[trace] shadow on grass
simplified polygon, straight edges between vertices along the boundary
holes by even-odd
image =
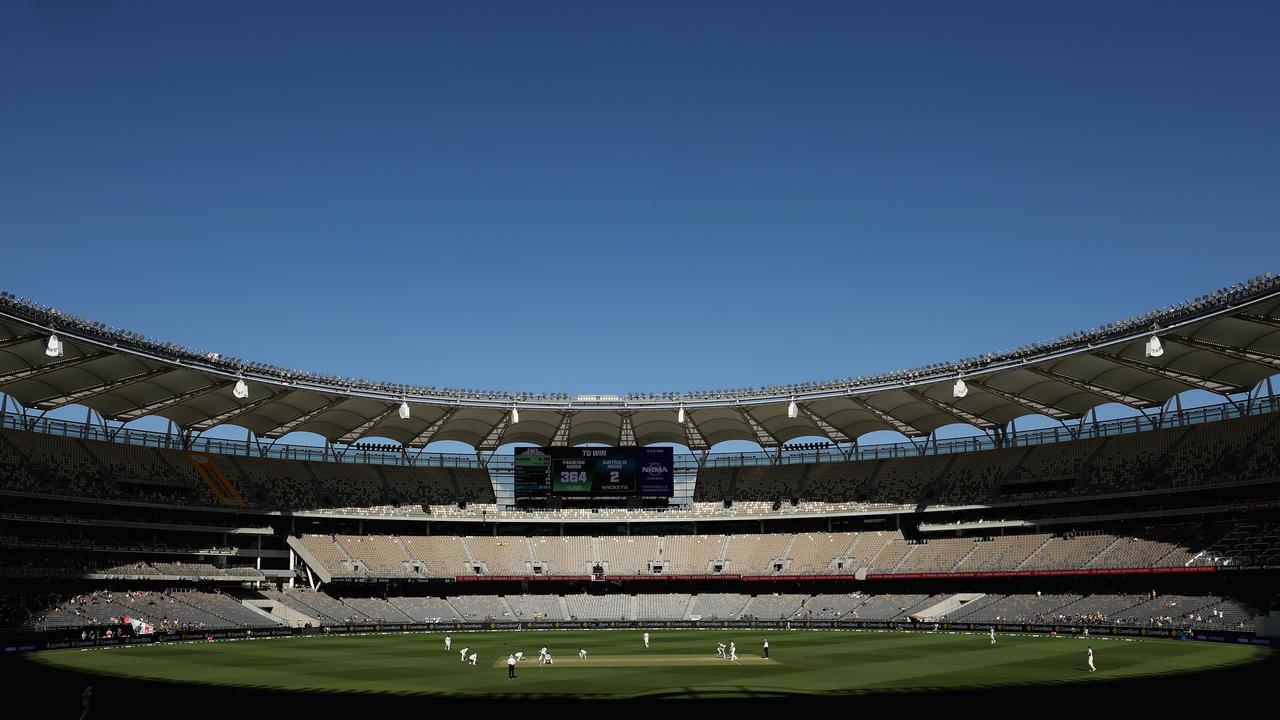
[[[665,709],[684,703],[756,709],[761,702],[788,712],[827,709],[833,699],[856,697],[859,709],[901,710],[904,699],[910,695],[912,710],[956,710],[956,703],[989,702],[1009,709],[1022,700],[1044,709],[1049,704],[1141,699],[1144,710],[1156,707],[1183,708],[1188,688],[1265,687],[1280,677],[1280,653],[1268,652],[1251,661],[1157,675],[1107,678],[1104,671],[1051,681],[973,685],[964,688],[919,686],[844,690],[804,693],[729,684],[719,688],[673,687],[666,691],[648,692],[640,697],[591,695],[569,697],[508,693],[492,697],[409,692],[377,693],[316,688],[285,690],[236,684],[190,683],[100,675],[46,665],[29,657],[5,658],[0,664],[8,688],[25,689],[24,700],[38,708],[41,717],[79,717],[84,686],[94,686],[89,718],[144,718],[170,715],[181,720],[210,717],[226,720],[250,708],[286,709],[325,718],[348,713],[381,713],[496,708],[510,709],[515,702],[532,706],[524,710],[539,712],[562,706],[653,704]]]

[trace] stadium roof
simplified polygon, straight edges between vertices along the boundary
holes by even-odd
[[[678,443],[699,451],[726,440],[749,440],[771,448],[798,437],[815,436],[846,444],[871,431],[892,430],[917,439],[945,425],[964,422],[985,431],[1000,428],[1019,417],[1038,414],[1062,421],[1079,418],[1098,405],[1119,403],[1140,409],[1160,406],[1179,393],[1197,388],[1224,395],[1244,392],[1280,370],[1280,281],[1269,273],[1178,305],[1013,350],[875,376],[749,389],[613,396],[578,396],[461,390],[346,379],[229,358],[150,339],[0,293],[0,390],[30,409],[47,410],[71,404],[87,405],[107,419],[126,422],[147,416],[165,417],[187,431],[201,432],[226,423],[246,428],[262,438],[274,439],[295,431],[313,432],[336,444],[351,444],[365,437],[386,437],[413,448],[448,439],[486,451],[514,441],[549,445]],[[1149,358],[1144,350],[1151,335],[1159,336],[1164,354]],[[53,333],[63,342],[61,356],[46,351]],[[953,395],[955,380],[963,379],[969,391],[960,399]],[[248,397],[238,398],[232,391],[240,380],[248,386]],[[411,406],[410,418],[399,417],[402,401]]]

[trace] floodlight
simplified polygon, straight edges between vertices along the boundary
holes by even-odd
[[[62,357],[64,354],[64,349],[62,341],[55,335],[51,335],[48,340],[45,352],[46,355],[52,357]]]
[[[953,387],[953,397],[958,399],[966,397],[968,390],[966,383],[960,378],[958,378]]]
[[[685,410],[682,404],[678,410],[677,422],[681,424],[685,424]]]
[[[248,385],[242,379],[238,379],[233,389],[233,396],[238,399],[247,399],[249,395]]]
[[[400,419],[405,420],[409,419],[411,415],[410,406],[403,400],[399,407],[398,412]]]
[[[798,415],[798,407],[796,403],[793,398],[790,402],[788,406],[787,413],[788,418],[795,419]]]
[[[1145,357],[1159,357],[1164,354],[1164,350],[1158,338],[1153,335],[1148,341],[1145,348]]]
[[[511,423],[516,425],[519,421],[519,414],[518,407],[513,406],[511,414]]]

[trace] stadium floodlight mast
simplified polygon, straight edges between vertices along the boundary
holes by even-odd
[[[787,410],[787,414],[788,418],[793,419],[798,418],[798,407],[796,402],[793,398],[789,404]]]
[[[56,334],[49,336],[45,351],[45,354],[50,357],[62,357],[64,354],[64,349],[63,344]]]
[[[243,379],[238,379],[233,389],[233,396],[238,399],[247,399],[249,395],[248,387]]]
[[[405,420],[409,419],[411,415],[411,411],[409,406],[406,401],[402,401],[399,407],[398,412],[400,419]]]
[[[963,379],[958,377],[953,387],[953,397],[958,399],[967,397],[968,389],[966,384]]]
[[[1145,348],[1145,357],[1159,357],[1164,354],[1164,350],[1158,337],[1153,335],[1148,341]]]

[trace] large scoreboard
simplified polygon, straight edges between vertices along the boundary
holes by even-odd
[[[576,497],[619,497],[670,498],[674,490],[674,472],[673,449],[669,447],[525,447],[515,449],[515,498]]]

